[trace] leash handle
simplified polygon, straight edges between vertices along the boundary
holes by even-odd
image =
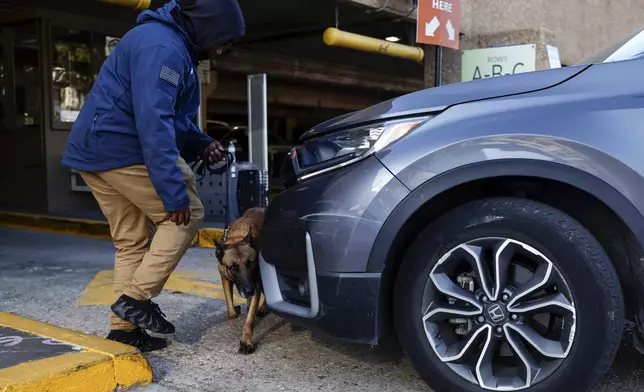
[[[222,165],[216,168],[213,168],[214,165],[210,165],[202,158],[195,161],[191,166],[191,167],[197,176],[197,181],[201,181],[205,176],[207,171],[212,174],[222,175],[230,170],[230,166],[235,162],[235,157],[231,152],[227,151],[221,151],[226,165]],[[215,165],[219,164],[221,161],[215,164]]]

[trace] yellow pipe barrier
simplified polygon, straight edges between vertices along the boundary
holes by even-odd
[[[423,62],[424,54],[423,48],[404,45],[348,32],[342,31],[336,28],[327,28],[323,35],[323,39],[326,45],[341,47],[391,56],[398,57],[418,62]]]
[[[136,9],[137,10],[142,10],[150,8],[151,0],[100,0],[100,1],[128,7],[132,7]]]

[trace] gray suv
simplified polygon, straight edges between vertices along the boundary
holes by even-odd
[[[620,343],[626,319],[636,324],[633,342],[641,351],[644,334],[644,34],[640,31],[580,65],[450,85],[416,92],[326,122],[308,131],[289,154],[281,172],[286,189],[269,204],[261,232],[260,267],[268,305],[273,312],[342,339],[376,345],[389,335],[397,338],[418,372],[436,392],[495,390],[541,392],[586,390],[610,367]]]

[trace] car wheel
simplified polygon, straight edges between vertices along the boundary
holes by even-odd
[[[615,270],[604,250],[590,232],[566,214],[547,205],[523,199],[497,198],[470,202],[446,213],[431,223],[416,239],[405,255],[396,278],[394,297],[394,322],[402,346],[417,371],[436,392],[499,390],[503,391],[525,390],[530,392],[584,391],[611,366],[620,343],[623,325],[623,298]]]

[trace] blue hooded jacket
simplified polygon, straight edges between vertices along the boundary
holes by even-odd
[[[176,161],[181,154],[188,162],[198,158],[213,140],[198,129],[194,122],[200,102],[200,85],[196,68],[199,62],[221,44],[237,39],[245,34],[244,20],[237,0],[180,0],[173,0],[156,11],[144,11],[138,17],[137,26],[124,35],[103,65],[70,133],[62,162],[65,166],[81,171],[93,172],[110,170],[145,163],[152,182],[167,212],[177,211],[189,205],[187,189]]]

